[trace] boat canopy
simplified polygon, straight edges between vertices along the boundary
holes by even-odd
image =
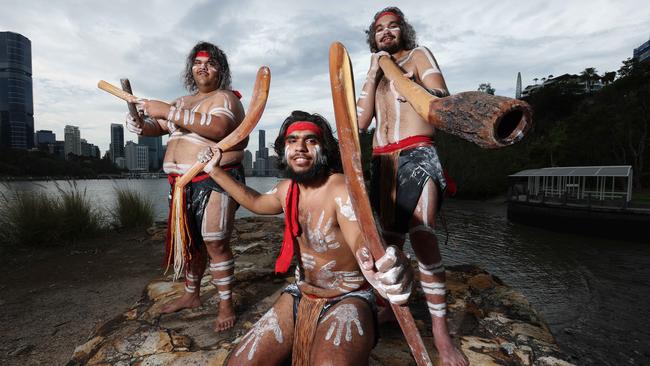
[[[562,196],[569,195],[580,199],[589,198],[605,200],[624,197],[627,201],[631,201],[632,187],[632,167],[628,165],[620,166],[588,166],[566,167],[551,167],[536,169],[528,169],[508,176],[520,182],[522,178],[527,178],[526,194],[552,196]]]

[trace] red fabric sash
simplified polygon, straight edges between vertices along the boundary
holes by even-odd
[[[231,90],[234,95],[239,99],[242,99],[242,94],[237,90],[233,90],[235,89]]]
[[[299,187],[295,181],[291,181],[287,194],[285,204],[285,226],[284,237],[280,253],[276,261],[275,268],[275,273],[283,273],[287,272],[294,254],[295,237],[300,234],[300,227],[298,219]]]
[[[389,153],[399,150],[420,146],[433,144],[433,140],[430,136],[416,135],[402,139],[396,142],[392,143],[379,147],[373,148],[373,155],[377,155]]]

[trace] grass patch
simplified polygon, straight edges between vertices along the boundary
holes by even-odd
[[[20,191],[6,186],[5,192],[0,194],[0,240],[4,246],[18,245],[23,246],[48,246],[71,242],[97,234],[104,229],[103,225],[104,221],[103,217],[92,205],[85,191],[80,191],[73,181],[68,190],[61,188],[57,184],[58,196],[49,196],[43,191]]]
[[[154,221],[154,210],[152,201],[136,191],[125,188],[115,187],[115,191],[117,200],[112,212],[113,222],[114,226],[127,229],[134,228],[150,227]]]

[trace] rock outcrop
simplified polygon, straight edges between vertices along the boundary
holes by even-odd
[[[231,243],[236,262],[234,298],[238,319],[233,329],[217,334],[212,329],[219,298],[216,289],[211,285],[209,271],[202,280],[201,289],[202,307],[188,309],[172,314],[160,315],[161,306],[184,292],[184,284],[167,278],[152,281],[147,285],[139,302],[122,314],[96,328],[86,343],[77,347],[68,365],[222,365],[233,347],[274,302],[291,278],[276,277],[273,273],[273,264],[282,239],[283,221],[277,217],[251,217],[237,220]],[[570,365],[556,343],[546,324],[521,294],[505,285],[497,278],[474,266],[447,267],[448,309],[449,327],[454,339],[473,365]],[[371,354],[370,365],[415,365],[399,328],[395,323],[380,326],[381,339]],[[412,298],[411,309],[425,344],[429,346],[432,359],[437,358],[431,335],[431,327],[423,293],[417,290]],[[150,230],[150,235],[159,237],[165,229]]]

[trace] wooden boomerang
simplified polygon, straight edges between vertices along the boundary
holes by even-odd
[[[245,117],[237,128],[227,136],[218,142],[215,146],[225,152],[236,145],[248,136],[258,123],[263,113],[269,93],[271,76],[270,69],[263,65],[258,71],[251,100]],[[135,103],[139,98],[116,87],[105,81],[101,80],[97,83],[99,88],[113,95],[130,103]],[[197,174],[201,172],[207,163],[203,163],[196,161],[185,174],[178,179],[176,184],[183,186],[187,185]]]
[[[134,103],[127,102],[127,106],[130,114],[133,119],[139,124],[137,125],[142,125],[144,122],[141,117],[137,110],[137,109]],[[127,78],[122,78],[124,79],[120,79],[122,90],[130,94],[133,94],[129,79]]]
[[[255,127],[261,118],[267,101],[269,92],[271,75],[269,67],[263,66],[258,70],[255,83],[252,97],[245,117],[237,128],[227,136],[217,143],[216,147],[224,151],[228,150],[239,143],[249,135]],[[201,172],[207,163],[202,163],[198,161],[184,174],[178,179],[177,184],[183,187],[191,181],[191,179]]]
[[[361,161],[361,157],[353,76],[351,63],[345,47],[340,42],[334,42],[330,47],[329,56],[330,80],[341,155],[345,178],[358,223],[364,240],[374,258],[380,258],[385,252],[385,243],[377,228],[366,190]],[[411,313],[407,305],[390,304],[403,332],[417,365],[432,365],[432,364]]]

